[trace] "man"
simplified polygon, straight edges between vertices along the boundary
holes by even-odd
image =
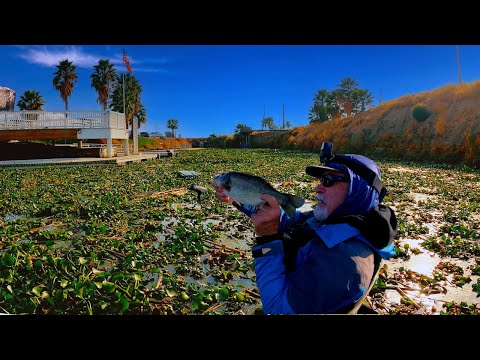
[[[394,255],[393,238],[396,233],[396,219],[392,210],[380,203],[387,190],[382,185],[379,166],[368,158],[361,155],[343,154],[333,156],[324,156],[325,166],[307,166],[306,173],[321,180],[314,189],[317,202],[314,210],[303,213],[298,211],[291,220],[281,208],[276,198],[267,194],[260,195],[266,203],[258,209],[252,206],[239,204],[226,196],[221,189],[216,188],[216,195],[220,200],[232,203],[251,218],[256,235],[256,242],[252,250],[257,283],[264,311],[268,314],[314,314],[347,313],[363,299],[371,285],[382,258],[386,259]]]

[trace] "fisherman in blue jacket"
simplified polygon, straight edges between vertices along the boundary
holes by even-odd
[[[298,210],[292,219],[281,208],[276,198],[265,193],[260,196],[267,203],[258,208],[233,202],[236,207],[250,217],[253,223],[256,237],[252,251],[257,284],[265,314],[317,314],[350,313],[353,308],[357,309],[372,285],[382,259],[387,259],[395,254],[393,238],[396,234],[396,218],[392,209],[380,203],[387,191],[382,183],[378,164],[365,156],[353,154],[331,155],[331,143],[323,143],[321,155],[324,166],[311,165],[306,167],[306,173],[320,180],[315,189],[317,203],[314,209],[303,213]],[[216,189],[216,196],[223,201],[232,202],[220,189]]]

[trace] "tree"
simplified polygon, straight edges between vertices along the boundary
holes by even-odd
[[[328,94],[325,100],[326,112],[329,120],[341,118],[342,116],[342,109],[340,104],[338,100],[339,96],[338,95],[338,90],[333,90],[332,92],[328,93]]]
[[[262,121],[262,130],[264,124],[266,128],[267,126],[269,130],[271,130],[275,128],[274,120],[273,117],[265,117]]]
[[[353,78],[348,77],[341,80],[341,83],[336,86],[341,88],[336,90],[338,102],[342,108],[345,115],[347,117],[351,116],[357,106],[356,101],[358,102],[358,98],[355,95],[359,94],[357,90],[358,84]]]
[[[323,122],[328,120],[328,117],[326,105],[326,100],[329,93],[326,89],[319,89],[315,95],[313,100],[314,102],[311,108],[310,108],[308,117],[310,123],[315,122]]]
[[[368,108],[369,105],[373,105],[374,101],[373,99],[373,95],[368,90],[356,89],[355,90],[352,95],[354,97],[354,101],[356,105],[356,106],[354,110],[356,114],[357,113],[364,111]]]
[[[32,90],[26,90],[22,96],[20,98],[17,104],[17,105],[20,110],[35,110],[39,111],[43,110],[42,107],[45,103],[42,97],[38,91]]]
[[[170,131],[166,131],[165,133],[165,137],[168,138],[173,138],[174,136],[172,132]]]
[[[341,84],[337,85],[340,89],[335,90],[338,101],[342,108],[345,118],[350,116],[366,110],[367,106],[373,104],[373,98],[371,93],[367,90],[359,89],[358,84],[354,79],[348,77],[341,80]]]
[[[234,131],[234,135],[240,135],[242,129],[247,127],[246,125],[239,123],[238,123],[235,128]]]
[[[142,103],[140,105],[134,115],[137,119],[138,124],[138,128],[140,128],[141,125],[146,124],[147,121],[146,116],[146,110]]]
[[[137,118],[137,129],[141,127],[141,125],[146,124],[147,120],[146,119],[146,111],[143,105],[144,104],[140,104],[135,114],[133,115],[131,125],[132,126],[132,130],[129,135],[130,139],[133,139],[133,119],[136,118]]]
[[[172,118],[167,120],[167,128],[172,130],[172,137],[175,137],[175,132],[174,130],[178,129],[178,120]]]
[[[287,129],[291,127],[291,125],[290,121],[286,120],[285,123],[285,128],[287,128]]]
[[[144,123],[146,123],[146,119],[141,112],[145,110],[140,99],[142,88],[137,79],[129,73],[124,76],[118,75],[117,76],[111,98],[110,108],[114,111],[122,113],[124,112],[124,101],[123,84],[125,80],[125,112],[126,124],[127,130],[133,122],[133,118],[137,113],[137,119],[145,119]]]
[[[352,78],[351,77],[347,77],[343,79],[342,79],[340,84],[337,85],[337,87],[340,87],[342,93],[346,95],[344,97],[349,98],[352,91],[358,87],[358,83]]]
[[[321,122],[329,120],[342,118],[351,116],[366,110],[367,106],[373,104],[373,98],[371,93],[367,90],[357,88],[358,84],[354,79],[348,77],[341,80],[341,84],[336,85],[340,88],[329,92],[325,89],[319,89],[314,98],[314,102],[311,108],[310,108],[308,117],[310,122]]]
[[[107,108],[107,105],[111,90],[116,80],[116,74],[114,69],[114,65],[107,59],[100,59],[97,65],[94,66],[95,72],[90,76],[91,80],[91,85],[96,91],[98,95],[97,102],[101,104],[104,112]]]
[[[270,130],[274,129],[275,127],[274,121],[273,117],[265,117],[262,119],[261,126],[263,131],[266,127],[267,128]]]
[[[58,62],[60,63],[57,66],[57,71],[54,73],[54,77],[52,83],[55,89],[59,91],[61,98],[65,104],[65,110],[68,111],[68,99],[71,95],[74,87],[78,79],[76,71],[76,66],[71,62],[66,59]]]
[[[267,128],[268,124],[268,122],[267,118],[264,117],[262,120],[261,125],[262,130],[265,130],[263,129]]]

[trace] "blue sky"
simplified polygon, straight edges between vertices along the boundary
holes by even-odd
[[[343,78],[350,77],[357,81],[359,88],[370,90],[377,106],[380,96],[384,102],[404,95],[433,90],[446,85],[459,83],[456,45],[127,45],[0,45],[0,85],[16,91],[16,104],[26,89],[39,91],[45,102],[44,111],[64,110],[65,106],[52,84],[53,74],[59,61],[67,58],[77,66],[78,81],[69,100],[69,110],[101,110],[95,90],[90,86],[90,76],[99,59],[111,59],[119,72],[127,72],[122,59],[122,48],[127,53],[134,75],[143,87],[142,100],[147,112],[147,122],[139,131],[165,132],[168,118],[176,118],[180,124],[175,134],[185,138],[232,134],[237,124],[241,123],[260,130],[263,115],[273,117],[275,125],[282,125],[282,105],[285,110],[284,119],[294,127],[308,125],[308,112],[318,89],[334,90]],[[480,45],[459,45],[461,77],[464,83],[480,80]]]

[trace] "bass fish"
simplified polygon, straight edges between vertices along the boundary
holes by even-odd
[[[287,213],[290,218],[294,216],[297,208],[301,207],[305,203],[305,199],[301,197],[280,192],[273,188],[270,184],[260,177],[240,172],[228,172],[216,176],[214,179],[214,184],[223,189],[224,194],[237,201],[242,204],[259,207],[265,204],[264,200],[260,199],[260,194],[268,194],[275,197],[278,201],[283,210]]]

